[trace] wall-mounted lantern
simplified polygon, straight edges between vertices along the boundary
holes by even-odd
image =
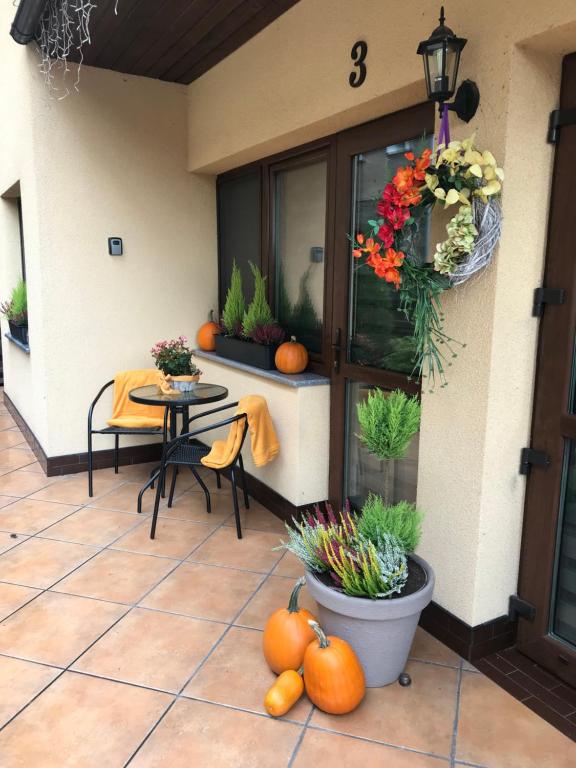
[[[417,53],[423,57],[426,86],[429,100],[438,102],[441,115],[445,112],[445,108],[455,111],[459,118],[467,122],[471,120],[476,112],[479,102],[479,92],[475,82],[466,79],[457,90],[454,102],[447,104],[447,100],[451,98],[455,92],[461,52],[466,44],[466,39],[457,37],[453,31],[445,25],[444,7],[442,5],[439,20],[439,25],[432,33],[428,39],[419,43]]]

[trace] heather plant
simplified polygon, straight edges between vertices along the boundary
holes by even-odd
[[[233,336],[239,336],[242,331],[242,325],[245,312],[245,300],[242,285],[242,278],[240,269],[234,260],[232,271],[230,286],[227,293],[224,308],[222,314],[222,325],[226,334]]]
[[[154,358],[156,367],[164,373],[173,376],[189,376],[200,375],[201,372],[192,361],[193,352],[187,345],[187,338],[181,335],[178,339],[161,341],[157,342],[151,350],[151,354]]]
[[[253,329],[249,337],[256,343],[269,345],[272,344],[279,344],[283,342],[285,337],[285,333],[281,326],[273,322],[274,323],[257,324]]]
[[[369,392],[366,400],[357,404],[357,414],[361,432],[357,436],[370,452],[382,460],[398,459],[404,457],[411,439],[418,430],[420,425],[421,407],[416,397],[409,397],[399,389],[389,393],[377,388]]]
[[[408,577],[407,551],[402,540],[392,532],[378,528],[374,539],[369,538],[361,530],[364,511],[359,515],[352,513],[347,505],[342,512],[335,514],[331,506],[326,504],[325,513],[316,505],[314,514],[307,513],[301,521],[293,520],[293,527],[287,526],[288,540],[281,545],[297,556],[309,571],[319,574],[328,574],[336,588],[351,596],[379,599],[388,597],[401,591]]]
[[[359,533],[362,537],[376,545],[386,536],[392,534],[400,543],[405,553],[412,553],[417,547],[421,537],[422,512],[413,504],[404,500],[394,505],[386,505],[382,497],[371,493],[364,505],[357,524]]]
[[[244,336],[250,338],[255,329],[259,326],[272,325],[275,321],[271,309],[266,298],[266,282],[259,268],[250,261],[250,267],[254,280],[254,293],[252,301],[243,315],[242,324],[242,331]]]

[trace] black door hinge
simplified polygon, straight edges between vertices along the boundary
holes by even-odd
[[[576,108],[570,108],[568,109],[555,109],[550,113],[547,139],[548,143],[556,143],[558,139],[559,129],[562,126],[576,124]]]
[[[530,621],[534,620],[536,612],[535,606],[531,603],[521,598],[517,595],[511,595],[509,599],[509,605],[508,614],[510,621],[515,621],[520,617],[524,618]]]
[[[532,315],[535,317],[541,317],[544,311],[544,307],[546,304],[559,305],[563,304],[565,299],[565,293],[564,289],[558,288],[553,288],[539,287],[534,290],[534,294]]]
[[[528,475],[532,466],[537,466],[547,468],[550,464],[550,457],[544,452],[524,447],[521,452],[520,474]]]

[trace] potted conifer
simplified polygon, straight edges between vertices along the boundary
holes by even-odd
[[[27,300],[27,292],[26,283],[21,279],[13,289],[10,300],[3,303],[0,308],[0,312],[5,315],[8,321],[11,336],[18,341],[26,345],[28,344],[28,323]]]
[[[230,286],[227,294],[221,321],[222,333],[215,336],[216,352],[220,356],[270,371],[275,368],[274,358],[277,347],[284,339],[284,332],[275,320],[266,298],[266,288],[265,279],[257,266],[250,262],[250,266],[254,280],[254,297],[246,310],[240,270],[234,261]]]

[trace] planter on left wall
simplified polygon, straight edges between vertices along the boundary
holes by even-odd
[[[23,344],[28,345],[28,325],[16,325],[13,321],[9,320],[9,327],[11,336],[15,339]]]

